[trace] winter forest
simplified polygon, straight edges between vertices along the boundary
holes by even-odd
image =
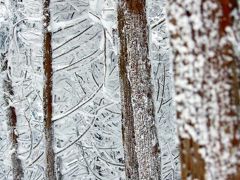
[[[0,0],[0,180],[240,180],[240,0]]]

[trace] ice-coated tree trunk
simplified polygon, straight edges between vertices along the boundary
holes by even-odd
[[[211,179],[234,180],[240,179],[240,123],[239,108],[240,104],[239,87],[240,83],[239,79],[240,61],[239,57],[236,53],[237,45],[239,41],[239,17],[238,5],[236,0],[191,0],[187,1],[177,0],[168,0],[168,11],[169,27],[173,52],[175,81],[177,117],[181,151],[182,179],[200,179],[198,180]]]
[[[14,91],[11,71],[14,69],[9,61],[13,61],[14,58],[13,55],[14,50],[11,44],[13,40],[14,36],[13,34],[14,30],[14,24],[16,23],[17,19],[17,2],[10,0],[11,1],[6,1],[2,2],[3,4],[7,6],[9,10],[8,23],[8,30],[4,33],[9,37],[8,41],[3,42],[3,48],[0,54],[1,70],[2,80],[1,78],[3,93],[3,100],[5,108],[5,116],[7,124],[9,136],[11,151],[10,155],[11,159],[10,161],[12,165],[12,178],[15,180],[20,180],[24,178],[24,172],[22,166],[22,162],[20,158],[18,156],[18,146],[19,148],[18,139],[17,126],[18,122],[16,109],[14,103]]]
[[[150,61],[148,58],[148,30],[146,14],[145,0],[119,0],[118,7],[118,23],[120,43],[119,68],[120,74],[121,95],[122,107],[122,129],[124,149],[126,179],[132,179],[130,180],[139,179],[143,180],[152,179],[160,179],[160,154],[155,123],[154,106],[152,95],[151,74],[151,66]]]
[[[53,73],[52,64],[52,47],[51,43],[52,39],[52,34],[49,30],[50,20],[51,19],[50,14],[49,6],[50,4],[50,0],[43,0],[43,59],[44,79],[43,100],[44,125],[45,141],[45,151],[46,167],[45,171],[47,180],[52,180],[56,179],[55,166],[55,156],[53,148],[54,135],[53,131],[52,120],[52,77]]]
[[[9,76],[10,71],[8,71],[10,67],[8,65],[7,53],[3,54],[1,54],[1,71],[4,75],[4,79],[2,80],[3,84],[4,95],[3,95],[5,106],[7,107],[5,111],[6,111],[6,115],[7,123],[9,131],[9,137],[11,145],[11,157],[12,169],[13,179],[15,180],[19,180],[23,179],[23,170],[21,161],[18,157],[18,144],[17,125],[17,119],[16,110],[14,106],[11,102],[14,95],[13,87],[11,78]]]

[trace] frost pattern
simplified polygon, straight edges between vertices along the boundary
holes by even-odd
[[[172,70],[171,53],[169,45],[169,37],[167,31],[166,22],[165,1],[156,0],[152,0],[148,2],[148,16],[150,35],[150,57],[152,65],[152,73],[154,89],[155,97],[155,106],[156,118],[158,129],[158,138],[160,142],[161,152],[161,159],[162,179],[180,179],[180,163],[176,132],[175,116],[173,96],[173,77]]]
[[[116,0],[91,0],[87,1],[71,0],[52,0],[50,9],[52,17],[51,24],[48,30],[53,32],[53,101],[54,113],[53,118],[55,138],[54,150],[56,154],[56,171],[59,179],[125,179],[124,163],[121,133],[121,113],[118,66],[118,45],[116,19]],[[11,76],[15,93],[10,102],[16,107],[18,122],[17,126],[18,142],[18,155],[23,164],[24,178],[33,180],[44,179],[44,170],[46,166],[44,159],[44,140],[42,102],[43,76],[42,57],[42,0],[15,1],[11,0],[0,0],[0,52],[4,53],[6,49],[10,51]],[[172,110],[172,81],[170,56],[167,41],[168,37],[165,31],[165,22],[160,22],[166,18],[162,9],[164,5],[158,0],[151,0],[149,4],[149,23],[151,36],[150,43],[151,52],[150,57],[152,64],[155,89],[156,111],[159,130],[159,136],[162,154],[162,179],[176,179],[179,173],[178,164],[178,151],[176,147],[174,119],[174,114]],[[0,118],[0,179],[12,179],[12,172],[10,158],[10,154],[16,150],[10,148],[7,125],[4,119],[6,107],[2,106],[3,103],[1,99]],[[1,86],[0,96],[2,100],[4,92]],[[12,2],[17,2],[14,8]]]

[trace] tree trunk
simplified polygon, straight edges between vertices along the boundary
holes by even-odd
[[[152,95],[151,74],[151,66],[148,57],[148,31],[145,4],[145,0],[120,0],[118,7],[118,23],[120,42],[119,71],[120,71],[121,98],[122,102],[122,129],[124,149],[126,179],[145,179],[143,180],[152,179],[160,179],[160,154],[155,123],[154,106]]]
[[[237,32],[236,28],[239,22],[239,14],[233,17],[232,12],[237,9],[237,0],[196,0],[185,1],[177,0],[169,0],[169,9],[168,13],[170,34],[174,57],[174,66],[177,116],[181,151],[182,179],[200,179],[198,180],[210,179],[235,180],[240,179],[240,145],[239,141],[240,133],[240,123],[239,108],[240,104],[239,87],[240,83],[239,78],[240,60],[235,51]]]
[[[11,145],[11,153],[12,175],[14,180],[20,180],[24,178],[24,174],[22,166],[22,163],[18,156],[18,146],[17,121],[18,121],[15,107],[13,102],[14,94],[13,83],[11,77],[11,68],[8,57],[12,58],[9,60],[13,60],[13,56],[11,56],[13,51],[11,44],[13,40],[14,25],[17,21],[17,2],[11,0],[7,3],[5,2],[1,2],[5,5],[6,5],[9,10],[10,15],[8,17],[8,30],[6,31],[9,38],[9,40],[5,42],[3,42],[3,47],[4,51],[0,56],[1,68],[1,72],[3,76],[2,82],[3,90],[4,95],[3,96],[4,104],[6,108],[6,116],[7,124],[9,132],[9,138]]]
[[[17,123],[17,118],[16,111],[15,107],[11,104],[11,99],[14,95],[13,87],[11,78],[9,77],[8,66],[8,60],[6,56],[7,53],[1,55],[2,67],[1,72],[5,74],[3,81],[4,96],[3,96],[6,108],[6,114],[7,122],[10,134],[9,133],[11,145],[11,159],[12,167],[13,179],[16,180],[21,180],[23,177],[23,170],[21,161],[18,157],[18,142],[17,127],[16,129]]]
[[[43,29],[44,33],[43,34],[44,38],[43,47],[43,61],[44,75],[45,75],[44,79],[43,100],[44,125],[45,139],[45,144],[46,172],[46,177],[48,180],[52,180],[56,179],[55,168],[55,156],[54,152],[53,147],[54,134],[52,124],[52,77],[53,73],[52,64],[52,48],[51,44],[52,36],[51,32],[48,30],[50,22],[51,17],[50,16],[50,9],[49,11],[50,0],[43,0]]]

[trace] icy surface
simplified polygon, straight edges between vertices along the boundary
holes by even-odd
[[[150,51],[150,57],[152,65],[152,71],[153,83],[155,95],[155,106],[156,120],[158,128],[158,138],[160,142],[161,154],[161,159],[162,179],[180,179],[180,166],[179,151],[177,145],[176,127],[175,120],[175,112],[173,98],[173,94],[174,90],[173,85],[173,78],[172,69],[171,52],[169,48],[169,38],[166,27],[166,22],[165,1],[157,0],[153,0],[148,2],[148,17],[150,36],[150,43],[149,47]]]

